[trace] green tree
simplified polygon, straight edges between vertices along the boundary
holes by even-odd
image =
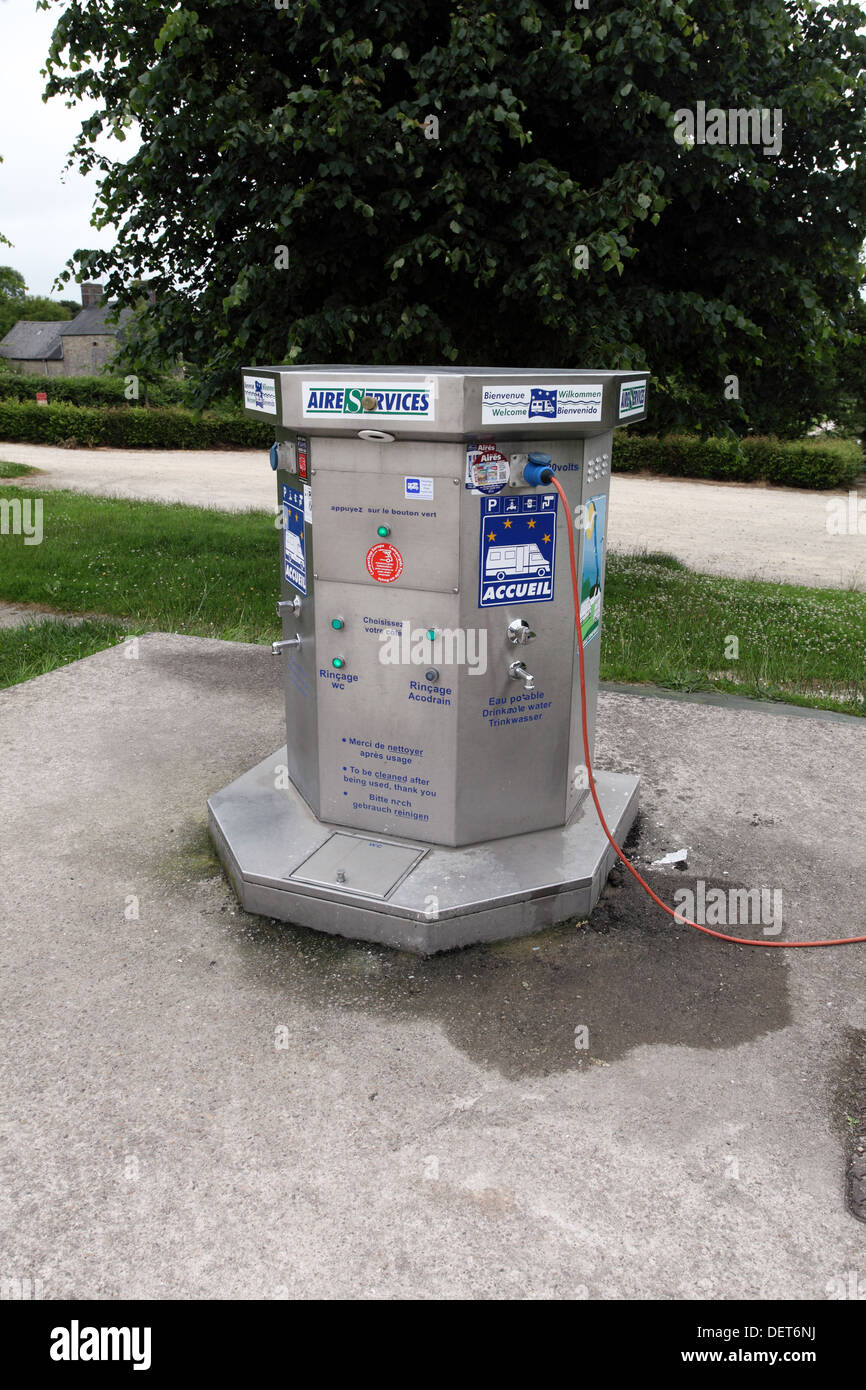
[[[23,275],[11,266],[0,266],[0,300],[15,299],[22,302],[26,296],[26,283]]]
[[[26,302],[26,283],[22,274],[10,266],[0,266],[0,337],[1,339],[21,316]]]
[[[841,431],[862,436],[866,434],[866,301],[858,296],[850,307],[846,322],[850,336],[838,351],[836,371],[837,392],[832,416],[833,422]]]
[[[145,372],[181,355],[199,372],[201,398],[236,387],[240,364],[271,361],[482,362],[497,365],[648,367],[654,372],[653,424],[795,431],[834,408],[835,368],[862,273],[858,256],[866,231],[866,44],[858,5],[797,0],[595,0],[584,10],[568,0],[328,0],[180,0],[80,0],[61,14],[49,53],[47,94],[96,101],[71,154],[81,169],[102,172],[95,224],[118,228],[114,250],[79,252],[69,266],[132,306],[141,275],[158,291],[146,312],[150,331],[127,349],[127,364]],[[706,107],[781,109],[784,142],[775,156],[752,144],[678,144],[677,111]],[[123,136],[133,124],[141,131],[141,147],[123,164],[98,152],[100,134]]]
[[[18,272],[12,271],[10,267],[0,267],[0,337],[4,336],[19,320],[56,321],[68,320],[73,316],[69,308],[44,296],[29,296],[24,293],[24,281]],[[4,294],[2,287],[4,271],[8,271],[20,281],[21,292]]]

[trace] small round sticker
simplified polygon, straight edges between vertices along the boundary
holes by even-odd
[[[366,567],[368,572],[373,579],[380,583],[386,584],[394,582],[402,573],[404,565],[402,554],[396,547],[389,543],[378,543],[369,549],[366,556]]]

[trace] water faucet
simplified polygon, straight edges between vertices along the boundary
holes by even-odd
[[[525,665],[522,661],[514,661],[509,664],[509,676],[513,679],[518,680],[522,680],[526,691],[531,691],[536,689],[534,675],[528,671]]]

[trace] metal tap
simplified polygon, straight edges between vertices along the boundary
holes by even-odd
[[[525,665],[522,661],[514,661],[509,664],[509,676],[513,679],[523,681],[524,689],[528,691],[532,691],[536,688],[534,675],[528,671]]]

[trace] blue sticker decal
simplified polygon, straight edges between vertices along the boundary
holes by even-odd
[[[307,595],[304,517],[304,493],[284,484],[282,489],[283,507],[285,571],[285,578],[303,595]]]
[[[528,412],[528,419],[539,417],[557,419],[557,390],[551,389],[531,388]]]
[[[580,618],[582,642],[585,647],[600,630],[602,594],[602,569],[604,553],[604,541],[606,497],[601,495],[587,501],[584,510],[584,539],[580,597]]]
[[[481,535],[479,553],[479,607],[488,607],[552,601],[554,596],[556,531],[558,496],[556,492],[535,492],[529,495],[484,497],[481,501]]]

